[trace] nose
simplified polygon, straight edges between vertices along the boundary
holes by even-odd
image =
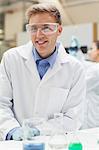
[[[36,31],[36,36],[39,37],[44,36],[44,35],[41,30],[41,28],[38,28],[37,33]]]

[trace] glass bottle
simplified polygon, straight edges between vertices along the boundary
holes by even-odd
[[[55,129],[50,137],[48,144],[51,150],[61,150],[65,149],[66,150],[67,144],[67,140],[64,127],[63,124],[63,114],[61,113],[56,113],[58,114],[54,114],[54,118],[53,119],[55,120],[56,124]]]
[[[71,137],[72,135],[70,143],[68,145],[68,150],[82,150],[83,149],[83,145],[82,144],[79,140],[78,136],[77,135],[77,131],[75,131],[71,133]]]
[[[23,129],[23,150],[35,150],[33,149],[37,150],[35,149],[41,150],[45,150],[45,142],[40,139],[40,132],[37,127],[37,125],[38,127],[41,123],[42,125],[45,120],[44,118],[38,117],[34,117],[32,118],[24,119],[22,127]],[[36,137],[35,135],[36,132]],[[35,130],[36,129],[38,130]]]

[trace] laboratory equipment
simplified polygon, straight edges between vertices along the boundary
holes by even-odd
[[[42,124],[45,120],[44,118],[38,117],[36,115],[36,117],[25,119],[24,119],[22,127],[23,129],[23,150],[45,150],[45,143],[39,140],[37,140],[37,137],[41,136],[40,135],[40,129],[39,131],[38,126]]]
[[[82,148],[83,148],[81,143],[79,142],[77,143],[70,143],[68,149],[69,150],[82,150]]]
[[[32,118],[24,119],[22,127],[23,129],[23,139],[26,140],[31,140],[35,139],[35,136],[39,136],[40,134],[40,130],[38,129],[39,125],[44,124],[42,123],[46,120],[44,118],[38,117],[34,117]]]
[[[40,143],[34,142],[36,143],[30,142],[25,142],[23,145],[23,150],[45,150],[45,144],[44,143]]]
[[[54,118],[56,123],[55,129],[56,128],[53,132],[51,136],[50,137],[48,144],[51,150],[57,150],[57,149],[61,150],[66,149],[67,145],[67,138],[65,137],[67,137],[65,133],[65,130],[63,124],[63,114],[61,113],[56,113],[58,114],[54,114]]]
[[[78,136],[77,135],[77,130],[71,133],[71,135],[72,137],[70,143],[68,145],[68,150],[82,150],[83,149],[83,145],[82,144],[79,140]]]

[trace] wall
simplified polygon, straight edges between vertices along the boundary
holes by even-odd
[[[63,43],[65,47],[71,46],[70,45],[70,43],[72,35],[76,36],[79,40],[80,45],[87,45],[89,48],[91,46],[93,39],[93,24],[81,24],[77,25],[73,26],[74,25],[70,26],[65,26],[63,29],[62,35],[58,38],[63,42]]]
[[[20,11],[10,12],[5,14],[5,40],[12,40],[16,38],[16,34],[20,32],[22,32],[23,20],[23,13],[21,9]]]
[[[98,22],[97,29],[97,38],[99,41],[99,24]]]
[[[30,38],[28,33],[26,32],[20,32],[22,33],[18,33],[17,36],[17,46],[23,45],[24,44],[28,42]]]

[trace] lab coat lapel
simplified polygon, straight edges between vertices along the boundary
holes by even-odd
[[[61,69],[63,64],[67,63],[69,60],[70,62],[69,57],[64,48],[60,43],[60,45],[58,51],[58,53],[55,64],[54,63],[53,68],[49,68],[48,70],[42,79],[42,82],[44,82],[53,76]]]
[[[49,68],[48,70],[42,79],[42,82],[44,82],[56,74],[61,68],[61,64],[58,62],[56,62],[53,67],[54,68]]]
[[[26,64],[27,67],[30,71],[32,76],[34,76],[36,80],[40,81],[40,78],[37,70],[36,65],[33,59],[33,56],[31,56],[31,57],[27,59]]]
[[[40,79],[36,66],[35,62],[33,58],[32,52],[33,46],[32,42],[31,41],[26,44],[22,46],[18,49],[18,53],[22,56],[20,57],[24,57],[23,58],[27,67],[27,70],[28,68],[30,72],[33,78],[34,76],[36,80],[40,81]]]
[[[32,53],[33,45],[31,41],[26,44],[22,46],[18,49],[18,53],[22,56],[20,57],[24,57],[22,58],[25,59],[26,63],[25,61],[27,67],[30,71],[32,76],[34,76],[37,81],[40,81],[40,78],[37,70],[36,65],[33,58]],[[42,83],[44,82],[53,76],[61,69],[62,65],[63,64],[68,62],[69,60],[70,62],[68,55],[67,53],[66,55],[66,52],[63,46],[61,45],[63,44],[60,44],[58,49],[58,53],[55,64],[54,64],[53,68],[49,68],[48,70],[42,79],[41,82]]]

